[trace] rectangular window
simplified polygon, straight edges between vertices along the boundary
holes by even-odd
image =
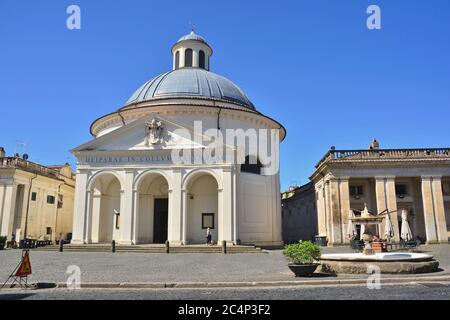
[[[202,216],[202,229],[206,229],[208,228],[213,229],[215,228],[214,223],[214,213],[203,213]]]
[[[52,228],[51,227],[47,227],[46,229],[46,233],[47,235],[51,235],[52,233]]]
[[[396,184],[395,186],[395,190],[396,194],[399,198],[403,198],[406,194],[407,196],[407,188],[406,184]]]
[[[32,192],[31,197],[31,201],[36,201],[37,199],[37,193],[36,192]]]
[[[443,183],[442,188],[443,186],[443,194],[447,196],[450,195],[450,184],[448,181],[447,183]]]
[[[358,197],[363,196],[363,186],[361,185],[354,185],[349,187],[350,195],[350,196],[354,197]]]
[[[47,198],[47,204],[54,204],[55,202],[55,197],[51,195],[48,195]]]

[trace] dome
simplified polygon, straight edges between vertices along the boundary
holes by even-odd
[[[146,101],[167,98],[189,98],[212,99],[234,103],[250,109],[255,110],[254,106],[241,89],[229,80],[216,74],[200,68],[181,68],[160,75],[148,81],[143,85],[131,96],[126,105],[139,103]]]
[[[206,44],[207,44],[206,40],[202,37],[198,35],[193,31],[190,32],[190,33],[180,38],[177,42],[178,43],[183,42],[181,41],[193,40],[202,42]]]

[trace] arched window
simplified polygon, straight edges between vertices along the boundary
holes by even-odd
[[[256,174],[261,174],[261,171],[262,165],[258,159],[254,159],[256,158],[253,156],[248,156],[245,158],[245,162],[242,164],[241,165],[241,172],[251,173]]]
[[[178,69],[179,67],[180,57],[180,53],[178,50],[175,55],[175,69]]]
[[[193,57],[193,53],[192,49],[186,49],[185,52],[185,65],[183,66],[188,67],[192,67],[193,63],[192,62]]]
[[[205,69],[205,54],[203,50],[200,50],[199,53],[199,67]]]

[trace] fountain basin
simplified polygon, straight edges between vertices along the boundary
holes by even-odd
[[[434,256],[422,253],[402,252],[390,252],[388,253],[377,253],[373,255],[365,255],[361,253],[326,254],[321,255],[321,272],[349,274],[356,274],[367,273],[372,266],[378,267],[381,273],[392,274],[407,274],[428,273],[438,271],[439,262],[434,260]]]

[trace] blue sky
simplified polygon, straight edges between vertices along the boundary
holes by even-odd
[[[197,33],[205,37],[214,49],[210,70],[232,80],[244,90],[259,110],[283,123],[289,133],[282,145],[281,162],[282,190],[290,185],[306,183],[318,160],[333,146],[341,149],[366,148],[372,137],[376,137],[384,148],[429,147],[448,147],[450,135],[450,37],[449,1],[413,0],[358,0],[258,1],[254,0],[202,1],[87,0],[79,1],[0,1],[0,146],[4,146],[10,155],[13,151],[30,153],[31,160],[47,164],[75,162],[68,150],[90,140],[89,127],[93,120],[120,107],[143,82],[171,68],[171,47],[178,38],[190,31],[189,22],[193,22]],[[74,3],[81,7],[82,30],[71,31],[66,28],[66,7]],[[369,4],[378,4],[382,11],[382,30],[368,30],[366,26],[366,10]],[[18,145],[21,140],[27,143],[26,150]]]

